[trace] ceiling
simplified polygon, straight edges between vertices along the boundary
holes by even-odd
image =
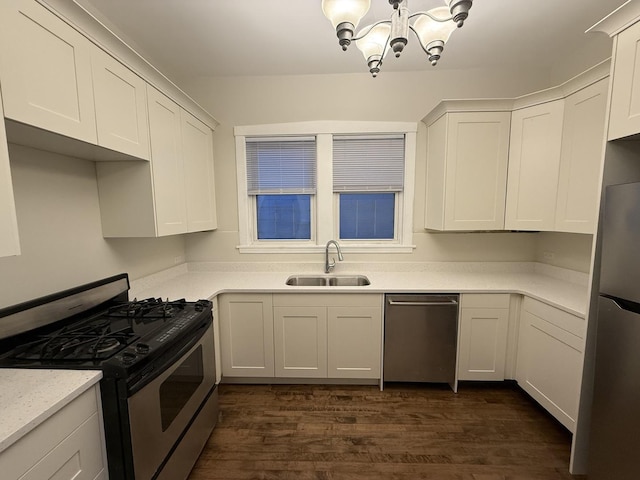
[[[171,76],[245,76],[268,75],[331,74],[367,72],[365,60],[354,45],[345,53],[340,48],[332,26],[322,13],[320,0],[75,0],[111,28],[157,67]],[[622,4],[625,0],[476,0],[463,28],[454,32],[437,67],[431,67],[413,34],[401,58],[387,57],[381,75],[386,71],[417,71],[430,69],[519,68],[532,63],[543,68],[550,68],[567,58],[601,33],[584,34],[586,29]],[[372,7],[360,24],[360,28],[376,21],[389,18],[392,9],[387,0],[372,0]],[[409,0],[410,12],[423,11],[444,4],[443,0]]]

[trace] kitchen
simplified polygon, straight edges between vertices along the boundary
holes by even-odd
[[[375,82],[368,74],[300,75],[281,75],[192,77],[181,80],[178,84],[220,121],[214,132],[215,186],[217,225],[216,231],[154,238],[103,238],[95,163],[89,161],[10,143],[9,152],[22,255],[0,259],[0,270],[4,284],[11,286],[2,289],[0,305],[7,306],[125,271],[135,281],[185,262],[227,262],[254,263],[267,272],[278,264],[282,274],[266,281],[280,288],[289,273],[321,273],[324,243],[311,253],[239,253],[239,214],[234,202],[237,197],[234,126],[316,121],[320,119],[344,121],[417,122],[415,179],[424,179],[426,170],[426,125],[419,121],[444,98],[514,98],[561,84],[607,58],[611,51],[611,40],[602,34],[586,35],[580,53],[558,63],[555,68],[541,69],[533,60],[516,69],[473,67],[473,82],[468,82],[468,74],[442,68],[448,53],[455,53],[453,41],[438,67],[418,72],[395,72],[390,59]],[[356,270],[366,263],[397,264],[399,269],[416,262],[510,262],[535,263],[574,271],[583,283],[591,268],[592,235],[553,232],[531,233],[499,232],[465,233],[432,233],[424,230],[425,182],[415,182],[412,235],[416,247],[412,253],[376,254],[345,250],[345,262],[337,264],[336,273]],[[482,8],[475,4],[469,20],[453,38],[471,35],[482,19]],[[207,286],[188,295],[191,300],[202,294],[205,299],[219,288]],[[602,11],[586,28],[618,6],[618,2],[600,6]],[[341,55],[333,35],[329,35],[333,47],[332,54]],[[361,67],[355,51],[349,60]],[[159,289],[155,295],[177,297]],[[247,283],[241,276],[234,283]],[[253,276],[252,266],[244,268]],[[575,311],[585,313],[586,305]],[[373,284],[381,281],[372,275]]]

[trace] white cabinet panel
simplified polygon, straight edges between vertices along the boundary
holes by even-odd
[[[510,114],[506,112],[456,112],[445,114],[428,127],[427,176],[426,180],[427,198],[425,224],[426,228],[440,230],[493,230],[502,229],[504,225],[504,205],[508,155]]]
[[[272,294],[225,294],[220,297],[220,339],[222,362],[222,375],[230,377],[274,377],[274,347]]]
[[[601,165],[603,158],[606,107],[607,103],[608,81],[604,79],[565,98],[564,120],[561,157],[559,173],[555,225],[555,231],[594,234],[596,229],[596,225]]]
[[[381,307],[354,307],[328,307],[328,370],[327,377],[332,378],[369,378],[376,379],[380,378],[382,325]]]
[[[274,310],[275,373],[277,377],[314,377],[325,378],[327,374],[327,311],[325,307],[298,307],[276,306]]]
[[[149,128],[147,118],[146,82],[118,61],[97,47],[93,47],[91,54],[95,103],[98,144],[104,147],[131,155],[142,159],[149,160]]]
[[[3,478],[26,480],[93,480],[97,478],[106,478],[106,464],[104,454],[104,440],[101,424],[101,416],[98,410],[99,387],[93,387],[74,400],[0,454],[0,469]]]
[[[631,26],[619,34],[616,39],[615,58],[608,135],[608,139],[612,140],[640,133],[640,22]]]
[[[458,380],[500,381],[504,380],[509,316],[509,294],[463,294],[461,300],[460,321],[458,351]]]
[[[209,230],[215,229],[217,225],[214,184],[213,155],[213,137],[211,129],[183,109],[181,113],[182,135],[182,143],[185,171],[188,228],[189,232]]]
[[[149,123],[151,140],[152,167],[157,228],[158,236],[183,233],[187,233],[187,213],[185,185],[184,162],[182,152],[180,107],[153,87],[148,86]]]
[[[522,230],[553,230],[555,225],[555,212],[561,148],[564,100],[559,100],[513,111],[511,122],[511,140],[509,154],[505,224],[505,229]]]
[[[564,425],[570,431],[574,432],[578,410],[584,349],[584,342],[579,327],[583,320],[542,303],[525,297],[521,312],[516,379],[519,385]]]
[[[0,92],[0,225],[3,225],[0,229],[0,257],[20,254],[20,248],[15,205],[8,150],[4,122],[2,121],[3,115],[2,97]]]
[[[0,79],[3,88],[5,114],[8,118],[66,136],[95,144],[97,140],[90,54],[92,44],[87,39],[40,4],[31,0],[3,0],[0,4]]]

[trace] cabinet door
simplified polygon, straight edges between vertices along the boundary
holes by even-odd
[[[623,31],[616,37],[615,59],[608,132],[608,139],[612,140],[640,133],[640,21]]]
[[[182,109],[181,113],[182,133],[182,143],[185,171],[186,198],[187,204],[188,232],[211,230],[217,228],[214,183],[212,131],[204,124]]]
[[[566,98],[565,103],[561,159],[559,173],[555,226],[556,231],[594,234],[596,229],[596,225],[600,172],[602,162],[605,132],[608,80],[602,80]]]
[[[0,257],[20,254],[20,249],[14,197],[10,166],[4,122],[1,121],[3,117],[2,97],[0,93],[0,224],[2,227],[0,230]]]
[[[92,66],[94,90],[98,144],[107,148],[143,159],[149,160],[149,128],[147,118],[147,107],[146,82],[118,61],[94,45],[92,49]]]
[[[448,114],[446,141],[446,170],[444,200],[444,230],[491,230],[502,229],[504,225],[504,211],[509,139],[509,112],[481,112],[479,113],[456,113]]]
[[[3,0],[0,4],[0,79],[3,89],[5,114],[8,118],[77,139],[96,144],[97,139],[92,81],[90,53],[92,45],[89,40],[37,2],[32,0]]]
[[[180,107],[153,87],[147,85],[148,95],[149,125],[150,129],[153,180],[157,230],[158,236],[187,233],[187,217],[183,158],[182,154],[181,139]]]
[[[381,307],[328,307],[328,378],[380,378],[382,339],[381,329],[382,322]]]
[[[502,381],[505,377],[505,363],[509,314],[509,310],[502,308],[461,308],[460,319],[459,353],[458,364],[458,380],[465,380]]]
[[[512,113],[506,207],[505,228],[516,230],[538,230],[549,231],[554,229],[558,178],[561,148],[563,117],[563,99],[518,110]]]
[[[327,307],[274,306],[274,328],[275,372],[277,377],[296,377],[300,378],[311,377],[327,378]]]
[[[557,325],[557,318],[543,318],[540,311],[532,312],[527,306],[526,298],[521,312],[516,379],[519,385],[546,409],[568,429],[574,432],[578,409],[584,348],[582,339],[568,330],[570,324],[574,320],[571,315],[552,309],[552,316],[560,315],[559,319],[564,321],[563,316],[569,317],[563,329]]]
[[[270,294],[225,294],[220,299],[220,339],[222,362],[222,375],[229,377],[274,377],[274,347],[272,297]]]

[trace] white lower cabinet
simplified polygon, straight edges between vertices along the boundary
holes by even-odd
[[[459,328],[458,353],[458,380],[501,381],[505,379],[505,371],[509,314],[510,294],[462,294],[461,301]]]
[[[382,342],[382,297],[378,294],[273,294],[274,303],[276,376],[304,378],[334,378],[375,379],[380,378],[381,348]]]
[[[84,393],[0,454],[0,476],[7,479],[36,480],[107,480],[104,438],[101,415],[99,411],[99,387],[95,386]]]
[[[327,377],[327,307],[307,306],[274,306],[274,338],[276,377],[316,377],[323,378]]]
[[[516,380],[520,386],[546,409],[568,429],[574,433],[578,409],[584,351],[585,320],[581,318],[525,296],[521,309]]]
[[[222,375],[228,377],[274,377],[273,311],[271,294],[253,294],[233,293],[219,296],[219,310],[220,340],[222,368]]]
[[[313,294],[297,293],[253,294],[230,293],[219,296],[222,374],[226,377],[271,377],[280,378],[379,379],[382,347],[382,296],[378,294]]]

